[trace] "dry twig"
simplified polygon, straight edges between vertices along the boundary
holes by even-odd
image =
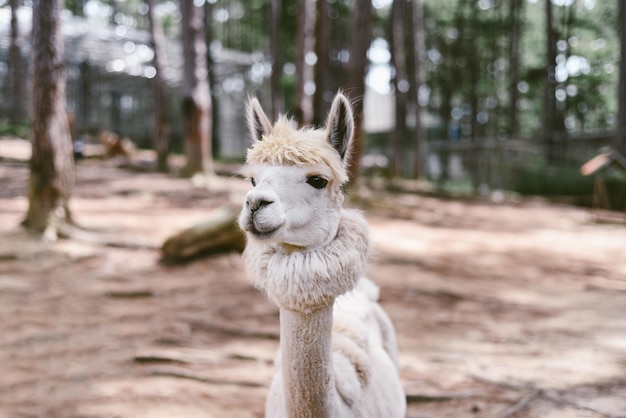
[[[191,371],[181,367],[171,366],[163,366],[152,368],[150,372],[152,375],[159,376],[182,378],[210,384],[223,385],[231,385],[247,387],[265,387],[266,385],[257,382],[236,380],[215,379],[205,375]]]
[[[523,397],[515,404],[508,408],[500,414],[499,418],[508,418],[513,416],[519,412],[523,410],[535,399],[542,395],[542,389],[535,388],[528,393],[528,394]]]

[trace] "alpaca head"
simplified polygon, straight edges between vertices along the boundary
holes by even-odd
[[[250,99],[247,108],[248,123],[253,142],[252,147],[248,150],[246,174],[254,187],[247,194],[239,220],[239,225],[251,239],[297,247],[317,247],[327,243],[333,239],[337,231],[343,199],[341,187],[348,179],[347,170],[348,151],[354,130],[352,111],[349,101],[339,92],[333,101],[325,130],[304,129],[296,130],[287,118],[281,117],[273,126],[256,99]]]

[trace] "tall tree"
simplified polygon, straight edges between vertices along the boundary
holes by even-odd
[[[313,124],[317,126],[321,125],[327,112],[325,98],[327,95],[329,66],[330,30],[329,7],[328,0],[317,0],[316,5],[317,11],[315,25],[315,55],[317,59],[314,69],[314,74],[315,92],[313,96]]]
[[[626,2],[622,0],[618,0],[619,31],[620,45],[620,58],[619,69],[618,92],[617,98],[618,100],[617,125],[615,135],[613,142],[613,147],[619,152],[626,153],[626,140],[625,136],[626,132]]]
[[[91,95],[92,97],[92,83],[94,79],[90,64],[87,60],[83,60],[80,64],[76,109],[77,110],[76,119],[76,128],[83,131],[87,130],[89,124],[92,105]]]
[[[63,9],[63,0],[33,0],[32,56],[32,128],[31,132],[32,154],[30,164],[29,195],[29,208],[23,224],[31,230],[44,233],[46,239],[56,239],[65,225],[71,221],[69,202],[74,182],[74,167],[72,145],[65,102],[66,84],[66,75],[63,57],[63,41],[60,16]]]
[[[468,2],[464,4],[468,8],[469,18],[469,25],[465,29],[465,50],[468,63],[467,67],[468,85],[469,91],[467,99],[470,107],[470,140],[475,143],[477,140],[477,120],[479,104],[479,84],[482,71],[481,64],[482,55],[477,43],[480,36],[479,16],[480,10],[477,2]],[[475,176],[475,170],[472,170]],[[476,183],[474,178],[474,184]]]
[[[518,85],[521,80],[520,77],[521,55],[520,46],[523,33],[522,28],[522,16],[524,4],[524,0],[511,0],[509,6],[508,27],[509,25],[508,44],[508,105],[507,114],[508,118],[507,129],[509,137],[519,134],[519,125],[517,104],[519,100],[519,94]]]
[[[469,14],[469,24],[466,29],[465,48],[468,64],[467,72],[468,80],[468,95],[467,99],[469,103],[470,113],[470,139],[473,144],[470,158],[469,169],[473,190],[477,192],[480,180],[480,172],[484,168],[481,163],[481,156],[482,152],[481,147],[482,138],[478,137],[478,119],[480,100],[479,84],[481,80],[482,71],[481,58],[483,58],[476,39],[480,37],[479,24],[479,16],[480,10],[477,2],[466,2]]]
[[[168,118],[167,87],[163,74],[165,55],[165,38],[162,26],[156,12],[157,0],[145,0],[148,7],[148,17],[150,29],[151,41],[151,45],[154,53],[153,60],[153,65],[155,69],[155,75],[153,81],[154,103],[154,126],[153,141],[157,156],[157,170],[161,172],[168,172],[169,136],[170,126]]]
[[[363,149],[365,139],[362,128],[363,122],[363,98],[365,94],[365,77],[368,63],[367,52],[370,46],[372,38],[372,7],[371,0],[356,0],[353,5],[351,27],[351,31],[350,56],[348,64],[348,75],[347,90],[351,96],[355,98],[353,102],[354,122],[354,142],[349,169],[350,181],[354,182],[358,177],[360,169],[360,161]]]
[[[409,52],[409,61],[408,68],[409,74],[412,74],[410,93],[410,100],[413,104],[413,116],[415,123],[415,148],[413,172],[413,177],[418,178],[423,177],[426,172],[427,144],[427,138],[422,116],[423,112],[422,105],[420,101],[420,92],[424,85],[425,72],[423,60],[425,55],[424,36],[424,22],[423,5],[422,0],[413,0],[411,3],[413,7],[413,13],[410,14],[411,24],[409,33],[413,33],[412,46]]]
[[[545,51],[546,55],[545,72],[544,111],[544,137],[547,161],[552,164],[556,162],[555,136],[557,112],[556,107],[556,42],[553,21],[553,6],[551,0],[545,0],[545,29],[546,47]]]
[[[298,27],[296,41],[297,46],[296,51],[295,63],[296,71],[295,106],[294,113],[296,119],[300,125],[308,125],[312,123],[313,119],[313,113],[312,98],[310,94],[308,86],[313,82],[313,67],[307,61],[307,55],[313,52],[314,44],[315,8],[315,0],[299,0],[298,5]]]
[[[207,53],[208,80],[209,80],[212,108],[212,121],[211,144],[212,155],[220,155],[220,135],[219,99],[216,95],[215,91],[212,87],[216,85],[215,63],[213,54],[211,50],[211,45],[214,38],[214,34],[215,20],[213,19],[214,11],[214,2],[210,1],[205,1],[204,8],[205,42],[208,48]]]
[[[181,16],[181,33],[183,48],[183,99],[182,108],[184,120],[184,132],[187,163],[183,174],[190,175],[198,173],[213,174],[213,164],[211,152],[211,139],[212,125],[211,110],[212,104],[208,80],[206,59],[207,49],[203,29],[202,8],[195,6],[193,0],[180,0]]]
[[[19,6],[19,0],[9,0],[11,16],[10,23],[10,37],[8,77],[10,92],[10,99],[9,118],[12,123],[17,123],[21,122],[23,105],[21,90],[23,82],[22,77],[22,62],[21,49],[19,43],[19,28],[17,14]]]
[[[390,33],[392,60],[394,71],[393,77],[395,105],[395,124],[392,140],[391,177],[399,177],[403,175],[403,167],[407,160],[406,148],[410,146],[409,139],[413,134],[414,142],[413,165],[411,175],[418,177],[422,176],[426,157],[426,138],[422,123],[422,110],[419,101],[419,91],[424,82],[423,59],[424,51],[423,10],[421,0],[393,0],[390,17]],[[409,126],[410,120],[413,126]]]
[[[284,106],[283,101],[283,91],[281,82],[282,76],[283,56],[280,39],[282,7],[282,0],[270,0],[270,54],[272,58],[272,69],[270,81],[271,87],[271,110],[272,120],[276,120],[283,111]]]
[[[395,77],[393,79],[395,103],[395,125],[392,138],[391,174],[392,178],[401,177],[404,158],[404,143],[407,136],[407,126],[406,122],[407,118],[408,93],[410,84],[407,69],[407,58],[406,53],[407,41],[406,37],[407,33],[405,24],[406,8],[407,0],[394,0],[391,7],[391,17],[390,21],[391,31],[391,51]]]

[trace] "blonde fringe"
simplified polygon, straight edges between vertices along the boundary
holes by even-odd
[[[332,174],[333,178],[328,180],[343,184],[349,179],[345,167],[338,153],[327,140],[325,131],[312,129],[294,129],[290,120],[282,116],[275,124],[271,132],[263,136],[261,141],[256,141],[247,153],[247,164],[293,165],[304,168],[318,166],[326,166]]]

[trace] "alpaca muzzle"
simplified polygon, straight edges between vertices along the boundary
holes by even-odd
[[[266,239],[271,237],[284,223],[280,214],[280,206],[275,197],[268,193],[256,189],[249,192],[246,198],[239,221],[240,228],[251,234],[258,239]]]

